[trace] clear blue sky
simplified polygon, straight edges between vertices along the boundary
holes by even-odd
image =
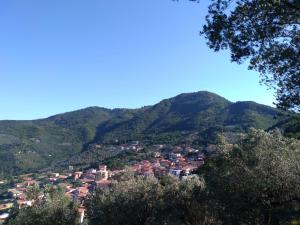
[[[270,105],[274,100],[272,92],[258,83],[259,75],[255,72],[248,71],[246,65],[237,65],[230,62],[228,52],[214,53],[206,46],[204,38],[199,36],[199,32],[204,22],[207,0],[198,4],[183,0],[176,2],[169,0],[87,0],[2,0],[0,4],[0,103],[0,119],[30,119],[46,117],[54,114],[91,106],[101,106],[110,108],[121,107],[135,108],[156,103],[162,99],[171,97],[183,92],[190,92],[205,90],[217,93],[232,101],[251,100]]]

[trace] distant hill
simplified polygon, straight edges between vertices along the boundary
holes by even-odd
[[[170,138],[173,142],[175,137],[182,138],[182,134],[193,134],[197,133],[204,134],[213,130],[243,132],[252,127],[266,129],[278,122],[276,116],[280,111],[271,107],[251,102],[239,102],[233,103],[215,94],[208,92],[198,92],[196,93],[182,94],[175,97],[161,101],[161,102],[138,113],[134,117],[123,123],[115,123],[110,120],[98,127],[96,136],[94,142],[102,143],[103,142],[109,142],[113,139],[121,140],[152,140],[160,141],[165,138]]]
[[[140,140],[150,142],[191,142],[201,144],[214,141],[215,133],[227,131],[238,132],[245,132],[251,127],[267,129],[281,122],[276,117],[279,111],[271,107],[251,102],[239,102],[233,103],[218,95],[208,92],[198,92],[179,95],[173,98],[164,100],[155,105],[137,109],[108,109],[97,107],[92,107],[57,115],[44,119],[28,121],[0,121],[0,176],[22,172],[28,172],[54,164],[59,161],[66,159],[88,149],[91,144],[98,143],[107,143],[124,142],[130,140]]]

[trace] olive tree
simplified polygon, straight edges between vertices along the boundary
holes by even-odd
[[[149,224],[153,218],[154,211],[157,204],[159,204],[162,193],[162,188],[157,179],[153,178],[136,177],[132,177],[128,180],[122,180],[114,185],[110,190],[101,190],[99,189],[94,192],[86,202],[88,219],[91,225],[100,225],[104,224],[117,225],[140,225]]]
[[[44,193],[44,197],[40,199],[34,199],[36,200],[33,206],[29,206],[21,209],[14,209],[11,215],[5,223],[7,225],[69,225],[74,225],[78,224],[78,218],[77,207],[65,194],[61,189],[53,187]],[[36,193],[36,191],[33,192]]]
[[[206,191],[205,183],[203,179],[196,176],[192,176],[182,180],[174,180],[165,186],[164,193],[162,197],[163,204],[159,207],[159,223],[156,224],[177,225],[202,225],[217,224],[217,220],[211,212],[209,205],[207,204]]]
[[[98,190],[92,194],[86,203],[87,209],[88,219],[91,225],[101,225],[103,224],[118,225],[198,225],[215,224],[209,214],[209,210],[204,203],[205,201],[200,196],[204,195],[205,188],[204,181],[197,176],[184,180],[180,180],[171,176],[167,176],[160,180],[153,177],[131,176],[125,175],[126,179],[122,178],[119,182],[114,184],[110,190]]]
[[[208,160],[202,171],[204,175],[210,197],[215,203],[215,210],[222,221],[226,224],[278,224],[279,221],[292,219],[294,207],[300,205],[300,142],[294,139],[285,138],[277,130],[269,133],[259,130],[253,129],[235,145],[223,144],[220,148],[218,156]]]

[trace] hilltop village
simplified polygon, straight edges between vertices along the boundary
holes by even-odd
[[[97,189],[107,190],[117,181],[117,177],[129,171],[140,176],[149,176],[162,177],[168,175],[176,177],[179,179],[184,179],[188,176],[192,176],[195,171],[204,164],[205,153],[212,152],[215,146],[209,146],[204,149],[196,149],[189,146],[175,146],[163,145],[154,145],[150,147],[156,150],[152,152],[153,158],[146,160],[142,160],[138,162],[129,163],[125,169],[116,169],[112,168],[108,169],[107,165],[103,164],[98,165],[97,168],[89,168],[78,170],[71,166],[66,170],[59,172],[47,172],[39,174],[28,174],[19,176],[18,181],[13,184],[13,186],[7,189],[6,197],[0,201],[0,225],[9,215],[11,209],[15,207],[20,208],[30,206],[34,204],[34,200],[30,199],[29,192],[35,187],[42,189],[51,186],[56,186],[62,189],[66,195],[79,205],[80,205],[79,212],[81,216],[81,221],[83,221],[85,209],[84,202],[89,193]],[[110,148],[117,148],[122,151],[133,151],[137,152],[143,150],[143,145],[138,142],[133,142],[129,144],[114,146],[110,146]]]

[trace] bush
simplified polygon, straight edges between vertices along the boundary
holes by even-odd
[[[57,188],[52,188],[46,192],[44,198],[37,200],[33,206],[20,209],[15,209],[11,215],[5,223],[5,225],[76,225],[78,221],[77,208],[64,193],[63,191]]]
[[[239,141],[237,145],[224,144],[220,146],[219,152],[218,156],[207,161],[205,166],[200,173],[204,175],[207,186],[209,195],[209,199],[213,200],[216,206],[215,210],[222,221],[228,224],[278,224],[290,221],[297,215],[292,213],[295,207],[299,206],[300,192],[300,142],[296,140],[283,137],[278,130],[273,131],[269,133],[259,130],[252,130]]]

